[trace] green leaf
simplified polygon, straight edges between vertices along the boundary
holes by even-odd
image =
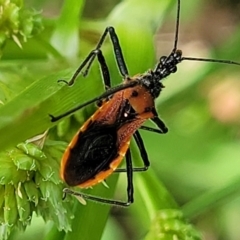
[[[61,14],[57,22],[56,27],[53,33],[51,40],[52,45],[64,56],[69,57],[76,57],[79,49],[79,41],[78,32],[80,21],[79,21],[81,14],[83,8],[85,3],[85,0],[76,1],[74,0],[66,0],[63,5]]]
[[[92,94],[87,92],[87,88],[93,90],[93,92],[97,92],[97,88],[101,90],[101,81],[96,81],[95,86],[90,86],[89,82],[84,79],[81,81],[77,81],[73,87],[69,87],[63,83],[57,83],[58,79],[70,79],[71,74],[64,72],[56,74],[41,79],[35,82],[10,101],[0,108],[0,133],[2,137],[0,140],[0,148],[3,149],[7,147],[16,145],[18,143],[45,131],[45,130],[54,125],[51,121],[49,114],[57,115],[66,111],[82,102],[83,102],[90,98]]]

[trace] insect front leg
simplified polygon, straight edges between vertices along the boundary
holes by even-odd
[[[168,129],[162,120],[157,116],[156,116],[151,119],[157,126],[161,132],[158,133],[164,134],[168,132]],[[150,130],[150,131],[154,131],[152,130],[154,129]]]
[[[139,80],[134,80],[136,81],[131,81],[125,84],[122,84],[112,88],[106,91],[100,95],[77,106],[64,113],[57,116],[53,116],[52,114],[49,114],[50,117],[52,122],[55,122],[63,118],[64,117],[68,116],[71,114],[84,107],[95,102],[98,102],[107,98],[113,94],[117,92],[125,89],[134,87],[139,84]]]
[[[153,117],[149,119],[156,125],[157,125],[158,129],[153,128],[145,126],[141,126],[140,129],[146,130],[152,132],[161,133],[159,134],[164,134],[168,132],[168,129],[163,121],[163,120],[160,119],[157,112],[155,108],[154,108],[151,110],[153,114]]]
[[[68,84],[69,86],[73,85],[76,79],[81,72],[86,67],[85,71],[83,73],[84,76],[86,76],[96,56],[97,56],[100,66],[102,74],[106,92],[99,96],[70,110],[67,112],[55,117],[51,114],[49,114],[52,122],[57,121],[64,117],[69,115],[74,112],[83,107],[94,102],[98,102],[98,105],[101,105],[101,101],[105,98],[118,91],[137,85],[138,83],[133,81],[121,86],[114,87],[114,88],[110,90],[111,86],[109,70],[107,65],[103,54],[101,50],[101,47],[104,42],[106,38],[107,34],[109,34],[113,46],[115,58],[116,58],[117,65],[121,74],[124,78],[128,78],[128,72],[122,52],[118,38],[116,33],[113,27],[107,27],[104,32],[97,45],[95,49],[89,53],[89,54],[86,58],[80,65],[68,83],[64,80],[58,80],[64,82]]]
[[[102,57],[103,55],[101,51],[102,44],[103,44],[106,38],[107,34],[109,34],[113,46],[114,54],[116,59],[117,65],[121,74],[124,78],[128,78],[128,72],[124,58],[122,52],[118,37],[113,27],[107,27],[104,32],[97,45],[95,49],[92,51],[90,53],[78,68],[69,82],[68,85],[72,85],[75,81],[77,77],[86,65],[86,68],[83,74],[85,76],[87,75],[92,64],[96,56],[98,56],[98,60],[100,64],[103,73],[103,69],[106,69],[107,66],[104,59],[104,63]],[[110,87],[110,82],[104,84]],[[103,75],[103,79],[104,77],[104,73]]]

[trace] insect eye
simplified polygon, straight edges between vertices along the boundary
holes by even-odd
[[[182,55],[182,51],[178,49],[177,51],[176,49],[175,55],[176,53],[176,57],[181,57]]]

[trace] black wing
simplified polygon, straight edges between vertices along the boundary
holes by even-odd
[[[70,154],[66,163],[65,170],[65,180],[67,184],[71,186],[75,186],[83,183],[88,180],[94,178],[95,175],[102,171],[109,169],[109,166],[112,160],[116,158],[118,154],[117,131],[116,126],[112,125],[103,125],[97,122],[94,122],[89,124],[87,128],[84,132],[80,132],[78,139],[74,147],[70,150]]]

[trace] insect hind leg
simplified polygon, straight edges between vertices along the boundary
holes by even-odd
[[[150,165],[150,161],[149,161],[147,152],[145,147],[144,144],[143,140],[139,132],[140,131],[136,131],[133,135],[139,149],[144,166],[142,167],[133,167],[133,172],[140,172],[147,171]],[[114,171],[114,173],[127,172],[127,169],[123,168],[119,168]]]
[[[77,192],[72,190],[68,188],[66,188],[63,190],[64,196],[65,199],[67,193],[68,194],[69,194],[77,197],[83,204],[84,202],[84,200],[89,200],[95,202],[99,202],[104,204],[122,207],[127,207],[132,204],[134,200],[133,197],[133,192],[134,192],[133,188],[132,171],[133,173],[132,164],[132,160],[130,151],[129,148],[126,154],[127,175],[127,201],[120,201],[112,199],[108,199],[95,196],[87,194],[81,192]]]

